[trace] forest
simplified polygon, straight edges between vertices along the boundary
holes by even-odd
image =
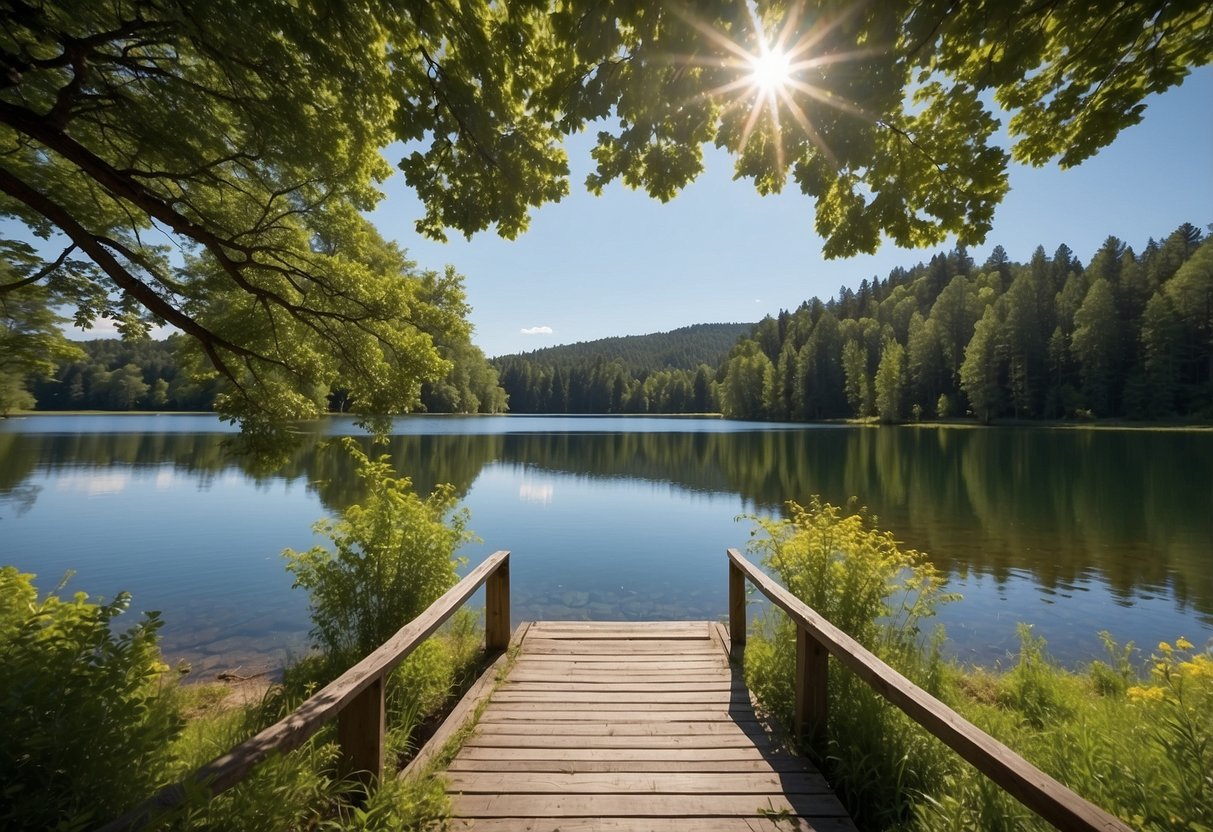
[[[463,333],[435,344],[452,367],[441,380],[422,384],[421,408],[434,413],[721,413],[730,418],[791,421],[874,417],[886,422],[971,416],[983,422],[1009,417],[1024,419],[1123,418],[1138,420],[1209,417],[1213,412],[1213,246],[1198,227],[1185,223],[1160,240],[1149,239],[1140,252],[1111,235],[1085,264],[1063,243],[1051,256],[1039,245],[1027,263],[1013,262],[999,245],[979,267],[961,246],[919,264],[841,288],[836,298],[811,300],[754,324],[702,324],[651,335],[616,337],[489,359]],[[60,361],[54,373],[29,385],[39,410],[210,410],[224,385],[220,379],[201,380],[180,368],[174,358],[182,335],[162,341],[105,339],[80,343],[83,353]],[[329,410],[342,413],[350,404],[348,392],[338,389],[329,394]]]
[[[650,413],[713,412],[718,409],[712,388],[718,367],[723,364],[734,344],[752,332],[754,324],[700,324],[651,335],[617,337],[535,350],[528,353],[496,357],[491,361],[500,374],[502,385],[508,395],[510,411],[518,413]]]
[[[1039,245],[1027,263],[1013,262],[1001,245],[978,267],[963,247],[933,256],[930,261],[841,288],[836,298],[807,300],[796,309],[767,317],[736,343],[722,362],[694,367],[627,363],[603,351],[574,359],[557,352],[495,359],[513,411],[661,413],[719,411],[730,418],[792,421],[876,417],[885,422],[972,416],[985,423],[996,418],[1208,418],[1213,410],[1213,248],[1199,228],[1185,223],[1161,240],[1149,239],[1140,252],[1111,235],[1085,264],[1063,243],[1051,256]]]
[[[214,375],[201,379],[179,367],[177,356],[184,335],[174,334],[163,340],[143,339],[102,339],[80,342],[78,355],[60,363],[52,374],[27,381],[30,396],[22,401],[28,405],[32,399],[38,410],[108,410],[213,411],[217,397],[225,388],[224,380]],[[506,392],[497,384],[497,373],[479,349],[463,338],[438,343],[438,353],[451,362],[451,369],[441,380],[423,383],[420,395],[421,407],[428,413],[497,413],[506,410]],[[338,388],[329,394],[329,410],[342,413],[349,407],[349,392]],[[4,410],[5,397],[0,396],[0,411]]]

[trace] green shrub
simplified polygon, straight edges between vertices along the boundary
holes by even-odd
[[[457,509],[453,486],[440,484],[425,501],[412,492],[409,478],[396,478],[386,456],[370,460],[351,438],[342,440],[369,492],[364,504],[348,507],[339,520],[321,519],[313,529],[331,540],[332,550],[320,545],[305,552],[283,551],[296,584],[310,594],[313,637],[332,662],[344,667],[366,655],[421,612],[456,582],[455,550],[474,537],[466,531],[467,511]]]
[[[170,697],[158,695],[166,668],[157,647],[158,615],[152,612],[125,632],[113,632],[111,622],[129,606],[130,596],[122,593],[109,603],[91,603],[83,592],[64,600],[52,594],[39,601],[32,576],[7,566],[0,570],[0,748],[0,826],[6,829],[74,829],[110,819],[148,795],[158,786],[167,766],[169,744],[183,724]]]
[[[939,644],[924,641],[918,627],[944,596],[938,579],[915,552],[900,552],[891,538],[860,516],[845,517],[839,509],[814,502],[807,510],[793,505],[790,520],[758,522],[767,535],[751,547],[793,592],[973,723],[1082,796],[1141,830],[1213,831],[1213,654],[1182,639],[1158,645],[1145,680],[1133,668],[1133,645],[1120,646],[1100,633],[1109,660],[1093,662],[1086,673],[1071,673],[1049,661],[1044,642],[1021,624],[1019,656],[1006,673],[966,668],[939,660]],[[816,757],[861,829],[958,830],[1048,830],[1050,826],[834,662],[830,678],[830,724],[825,753]],[[780,719],[789,719],[793,702],[795,628],[783,613],[772,613],[761,624],[746,650],[746,676],[756,694]]]
[[[799,598],[926,689],[938,691],[941,669],[937,640],[928,640],[922,630],[924,621],[935,614],[937,606],[955,597],[942,592],[942,579],[921,553],[900,548],[891,534],[877,530],[875,520],[862,511],[850,514],[814,498],[807,508],[789,502],[788,520],[755,518],[757,529],[748,549]],[[912,813],[913,797],[944,776],[951,765],[945,748],[848,672],[830,673],[829,696],[830,723],[824,755],[815,756],[860,826],[882,828],[899,822]],[[762,621],[746,652],[746,677],[754,693],[784,724],[789,724],[794,703],[795,625],[777,610]]]

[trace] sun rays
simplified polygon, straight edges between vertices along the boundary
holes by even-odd
[[[724,114],[737,109],[745,112],[738,151],[743,153],[765,115],[778,167],[785,170],[785,116],[789,118],[816,148],[834,164],[835,157],[812,116],[815,108],[827,106],[870,120],[862,107],[835,94],[821,83],[822,70],[828,66],[865,57],[875,53],[873,49],[856,49],[840,52],[823,49],[827,38],[860,4],[853,4],[845,14],[811,20],[805,16],[803,2],[793,5],[773,32],[766,28],[753,3],[746,3],[749,30],[740,38],[731,37],[684,9],[675,9],[675,13],[725,52],[722,57],[708,60],[698,56],[682,59],[683,63],[723,69],[736,76],[706,91],[703,96],[724,102]]]

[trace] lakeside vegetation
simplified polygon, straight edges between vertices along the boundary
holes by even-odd
[[[1143,651],[1101,634],[1108,655],[1072,673],[1049,661],[1046,644],[1021,623],[1019,653],[1007,669],[969,668],[941,658],[942,632],[929,629],[931,617],[949,600],[940,574],[923,553],[903,548],[866,513],[812,501],[807,508],[792,504],[788,520],[755,519],[757,536],[749,548],[788,589],[905,676],[1071,789],[1138,829],[1201,831],[1213,825],[1213,644],[1195,646],[1181,636]],[[852,674],[836,666],[829,676],[829,725],[823,747],[802,749],[821,767],[862,830],[1019,830],[1052,829]],[[751,689],[784,725],[792,725],[796,644],[795,625],[777,608],[766,615],[745,651],[745,674]]]
[[[277,720],[454,583],[453,548],[463,533],[444,522],[451,508],[445,499],[422,501],[382,461],[354,451],[354,460],[371,488],[364,506],[353,506],[325,530],[335,547],[285,554],[312,598],[318,654],[287,669],[283,683],[253,705],[222,710],[214,687],[181,687],[155,648],[159,619],[154,613],[125,632],[109,626],[130,599],[104,603],[39,596],[30,578],[10,566],[0,572],[0,666],[6,689],[39,693],[0,702],[6,724],[20,726],[0,743],[0,768],[9,773],[2,820],[9,829],[84,828],[103,822]],[[1107,656],[1073,672],[1049,662],[1044,642],[1021,625],[1019,653],[1007,669],[966,667],[942,659],[942,635],[929,629],[933,614],[952,599],[926,554],[903,548],[864,511],[812,501],[807,508],[791,505],[788,520],[758,518],[750,550],[796,595],[945,703],[1076,791],[1142,830],[1203,830],[1213,821],[1213,654],[1181,637],[1140,652],[1104,636]],[[480,658],[482,625],[468,612],[419,649],[388,679],[388,776],[372,790],[340,774],[331,726],[297,751],[266,761],[245,782],[215,799],[200,792],[156,824],[162,829],[383,829],[441,824],[448,810],[441,780],[429,775],[401,783],[391,776],[415,749],[418,726],[468,684]],[[841,668],[830,675],[830,732],[821,753],[807,748],[864,830],[1044,829],[1042,822]],[[791,723],[796,633],[784,615],[775,610],[762,619],[746,651],[745,678],[757,696],[785,725]],[[422,569],[436,580],[407,586],[406,603],[386,614],[401,585],[390,577]],[[407,538],[382,545],[364,532],[396,522]]]
[[[0,717],[9,727],[0,739],[0,767],[5,783],[0,824],[11,830],[91,829],[112,819],[285,716],[430,605],[456,582],[456,549],[470,538],[447,485],[424,500],[380,458],[370,458],[348,442],[346,450],[368,490],[362,505],[350,505],[337,520],[321,520],[316,527],[332,543],[303,552],[285,551],[288,567],[311,598],[314,652],[286,668],[283,681],[252,706],[223,709],[214,686],[182,686],[186,668],[169,669],[158,651],[159,612],[145,613],[143,620],[122,631],[114,620],[130,606],[129,594],[101,603],[79,592],[68,599],[37,591],[32,577],[9,565],[0,570]],[[439,714],[474,680],[484,650],[479,616],[464,609],[392,671],[386,681],[387,772],[369,789],[338,765],[335,723],[293,752],[266,760],[243,782],[214,799],[205,789],[187,789],[186,804],[155,821],[152,828],[180,830],[382,830],[423,827],[442,820],[449,810],[440,782],[424,776],[402,782],[393,777],[417,750],[419,727]]]

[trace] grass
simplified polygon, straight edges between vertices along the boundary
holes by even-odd
[[[752,548],[792,591],[930,693],[1074,791],[1139,830],[1213,830],[1213,651],[1180,638],[1150,650],[1145,675],[1139,671],[1144,657],[1133,645],[1119,645],[1102,633],[1106,657],[1075,673],[1050,660],[1045,642],[1021,624],[1017,663],[1003,672],[964,667],[941,659],[942,633],[929,634],[923,626],[938,605],[948,601],[924,555],[902,549],[868,517],[814,502],[808,509],[794,506],[787,521],[760,520]],[[1019,830],[1052,829],[949,749],[841,667],[830,674],[830,725],[824,752],[804,751],[813,756],[862,830]],[[745,671],[752,690],[783,724],[790,724],[796,629],[778,609],[764,618],[747,648]]]
[[[442,781],[429,774],[400,781],[397,776],[416,752],[424,727],[437,720],[474,680],[483,656],[479,616],[466,610],[456,614],[443,629],[422,644],[390,675],[387,688],[387,758],[383,778],[368,790],[358,781],[340,775],[335,724],[330,724],[298,750],[263,761],[242,783],[216,797],[202,792],[191,795],[184,806],[159,820],[156,828],[178,830],[371,830],[440,828],[450,812]],[[169,783],[180,779],[294,710],[334,672],[330,664],[314,656],[287,668],[283,684],[271,687],[259,702],[235,708],[225,706],[222,685],[193,685],[166,689],[164,695],[175,697],[182,712],[191,716],[169,752],[173,763],[165,778]]]

